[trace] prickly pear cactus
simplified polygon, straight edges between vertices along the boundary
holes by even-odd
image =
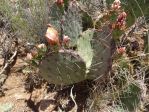
[[[72,42],[71,46],[72,48],[72,44],[77,49],[64,49],[66,48],[61,49],[57,52],[48,54],[41,62],[40,66],[39,64],[39,69],[40,75],[44,77],[45,79],[51,83],[53,83],[59,85],[67,85],[80,82],[87,79],[92,79],[90,80],[97,79],[103,76],[108,72],[111,62],[111,39],[110,30],[108,26],[102,27],[103,31],[97,31],[93,28],[89,29],[85,31],[82,31],[81,15],[80,15],[78,7],[75,5],[70,4],[70,5],[67,10],[63,16],[64,20],[65,20],[63,25],[64,33],[64,34],[69,36],[71,38]],[[58,19],[51,19],[52,24],[53,22],[58,23]],[[60,26],[57,24],[56,28],[59,30]]]
[[[110,45],[111,47],[111,41],[110,37],[111,37],[108,32],[106,32],[102,34],[102,32],[96,32],[93,30],[88,30],[84,32],[83,32],[79,38],[78,37],[77,45],[77,49],[76,51],[70,50],[60,50],[59,53],[53,53],[48,55],[41,63],[39,69],[40,67],[40,73],[45,79],[51,83],[57,84],[60,85],[67,85],[75,83],[80,82],[87,79],[95,79],[99,77],[101,77],[107,73],[110,66],[111,60],[111,50]]]
[[[123,107],[131,112],[134,111],[135,111],[135,106],[139,106],[141,102],[140,98],[142,93],[144,93],[140,90],[143,89],[139,87],[139,83],[138,82],[135,84],[129,84],[127,89],[123,92],[122,92],[120,96],[120,100],[121,102]]]
[[[55,3],[51,5],[50,10],[50,24],[54,25],[55,28],[60,32],[61,32],[61,28],[63,28],[63,34],[69,36],[71,39],[71,46],[74,46],[77,42],[77,38],[80,34],[82,31],[82,18],[80,12],[81,11],[77,5],[76,3],[70,3],[70,4],[67,9],[68,10],[64,10],[64,8],[59,8]]]

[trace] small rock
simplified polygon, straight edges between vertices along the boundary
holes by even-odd
[[[14,105],[10,103],[6,103],[4,104],[0,104],[0,112],[10,112],[12,110],[13,106]]]
[[[25,100],[29,99],[30,95],[31,94],[21,93],[22,94],[18,93],[14,95],[15,99],[18,100]]]

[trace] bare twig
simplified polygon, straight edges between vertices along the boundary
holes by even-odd
[[[74,84],[73,87],[72,87],[70,92],[70,96],[75,105],[71,111],[72,112],[77,112],[78,106],[76,102],[72,91],[74,87]]]

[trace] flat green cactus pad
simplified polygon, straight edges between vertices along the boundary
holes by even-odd
[[[77,42],[78,53],[79,55],[84,61],[86,65],[86,70],[87,68],[86,73],[90,72],[89,71],[90,67],[92,63],[93,54],[93,50],[90,42],[91,42],[92,39],[94,34],[94,30],[92,29],[93,30],[88,30],[82,33],[80,37]]]
[[[68,85],[70,84],[79,82],[86,79],[86,73],[85,75],[86,67],[84,61],[74,52],[70,50],[68,51],[60,50],[59,53],[54,53],[50,54],[44,59],[43,60],[39,68],[40,68],[40,75],[48,81],[48,82],[53,83],[59,85]]]

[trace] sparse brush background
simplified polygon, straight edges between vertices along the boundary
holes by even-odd
[[[43,36],[45,33],[45,32],[49,18],[48,14],[49,12],[47,0],[30,0],[26,1],[22,0],[1,0],[0,5],[0,9],[3,14],[8,18],[11,23],[12,27],[15,33],[16,31],[20,37],[19,38],[23,39],[27,40],[26,39],[33,42],[37,42],[42,41]]]
[[[96,112],[100,110],[103,112],[148,112],[149,110],[145,109],[149,107],[148,86],[147,87],[148,81],[146,78],[149,73],[149,69],[147,53],[148,44],[148,40],[147,36],[146,36],[144,53],[146,56],[144,57],[130,58],[126,56],[113,60],[112,71],[109,82],[104,87],[100,87],[100,85],[96,85],[93,89],[93,92],[90,93],[90,98],[88,98],[88,104],[87,111],[92,112]],[[56,0],[25,0],[0,0],[0,13],[4,14],[5,17],[10,21],[13,31],[16,32],[19,39],[26,42],[41,43],[45,41],[43,38],[48,24],[50,22],[57,28],[59,28],[59,21],[54,23],[51,19],[60,19],[58,18],[51,18],[49,15],[54,13],[50,11],[50,5]],[[138,17],[143,16],[146,18],[145,24],[148,24],[149,20],[149,0],[121,0],[122,6],[128,15],[127,22],[127,26],[133,25],[135,21]],[[90,16],[82,17],[88,24],[81,21],[80,20],[79,16],[74,19],[79,21],[77,24],[80,30],[84,30],[90,27],[94,27],[93,23],[96,18],[96,14],[93,14],[92,11],[87,11]],[[107,8],[114,1],[112,0],[107,0]],[[73,30],[74,26],[67,24],[68,29]],[[73,19],[71,14],[66,16],[68,20]],[[79,35],[79,31],[75,30],[75,34]],[[67,29],[64,29],[69,36],[69,33]],[[119,33],[115,33],[114,36],[119,36]],[[99,11],[96,8],[95,11]],[[75,36],[71,33],[70,35]],[[61,16],[58,14],[59,18]],[[83,23],[83,28],[81,27]],[[99,0],[94,0],[97,1]]]

